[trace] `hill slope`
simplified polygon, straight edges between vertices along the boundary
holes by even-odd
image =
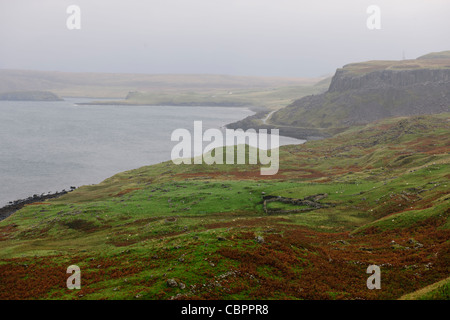
[[[95,186],[86,186],[57,199],[29,205],[0,223],[0,299],[171,299],[395,299],[447,278],[450,270],[450,198],[448,185],[450,164],[449,113],[439,115],[389,119],[349,130],[332,138],[281,148],[279,173],[273,176],[261,176],[257,165],[175,165],[169,162],[121,173]],[[82,273],[82,289],[73,291],[66,289],[66,268],[73,264],[80,266]],[[372,264],[380,265],[382,272],[382,290],[368,290],[366,268]],[[303,199],[297,205],[288,199]],[[276,201],[264,202],[270,196]]]

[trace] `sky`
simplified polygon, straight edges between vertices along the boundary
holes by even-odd
[[[444,0],[173,0],[0,0],[0,69],[23,69],[80,72],[148,73],[153,74],[221,74],[259,76],[314,77],[329,75],[347,63],[371,60],[400,60],[404,57],[411,59],[430,52],[450,50],[450,0]],[[366,22],[370,15],[366,10],[371,4],[380,7],[381,29],[369,30]],[[80,7],[80,29],[69,30],[66,22],[70,15],[66,11],[71,4]]]

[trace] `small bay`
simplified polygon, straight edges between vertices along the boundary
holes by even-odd
[[[97,183],[119,172],[170,160],[171,151],[176,142],[171,142],[171,133],[178,128],[184,128],[192,131],[194,121],[203,121],[203,130],[211,128],[222,128],[226,124],[240,120],[254,113],[246,108],[218,107],[134,106],[122,106],[76,105],[76,103],[89,101],[92,99],[66,98],[65,101],[49,102],[14,101],[0,101],[0,207],[11,201],[37,194],[59,191],[70,187]],[[299,144],[305,141],[280,136],[280,144]]]

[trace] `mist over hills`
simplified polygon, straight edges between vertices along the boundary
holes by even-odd
[[[50,71],[12,70],[0,69],[0,93],[19,91],[50,91],[60,96],[73,97],[112,98],[125,98],[129,92],[137,91],[150,93],[155,92],[163,92],[172,93],[182,91],[200,91],[229,90],[268,89],[276,87],[307,86],[316,83],[320,78],[259,77],[204,74],[139,74],[117,73],[83,73]]]

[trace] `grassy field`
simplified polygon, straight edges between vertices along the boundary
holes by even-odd
[[[398,299],[404,297],[427,299],[448,299],[448,277],[450,269],[449,120],[449,113],[439,115],[388,119],[349,130],[329,139],[282,147],[280,151],[280,170],[275,176],[261,176],[258,165],[177,165],[167,162],[117,174],[97,185],[82,187],[60,198],[27,206],[0,223],[0,299],[360,299]],[[263,209],[263,197],[268,195],[297,199],[313,198],[320,194],[322,207],[305,212],[286,214],[266,214]],[[73,263],[81,268],[82,289],[70,291],[66,287],[66,268]],[[380,265],[382,273],[382,290],[368,290],[366,268],[372,264]],[[274,201],[270,203],[270,208],[291,209],[297,206]],[[176,281],[176,286],[169,286],[169,279]]]

